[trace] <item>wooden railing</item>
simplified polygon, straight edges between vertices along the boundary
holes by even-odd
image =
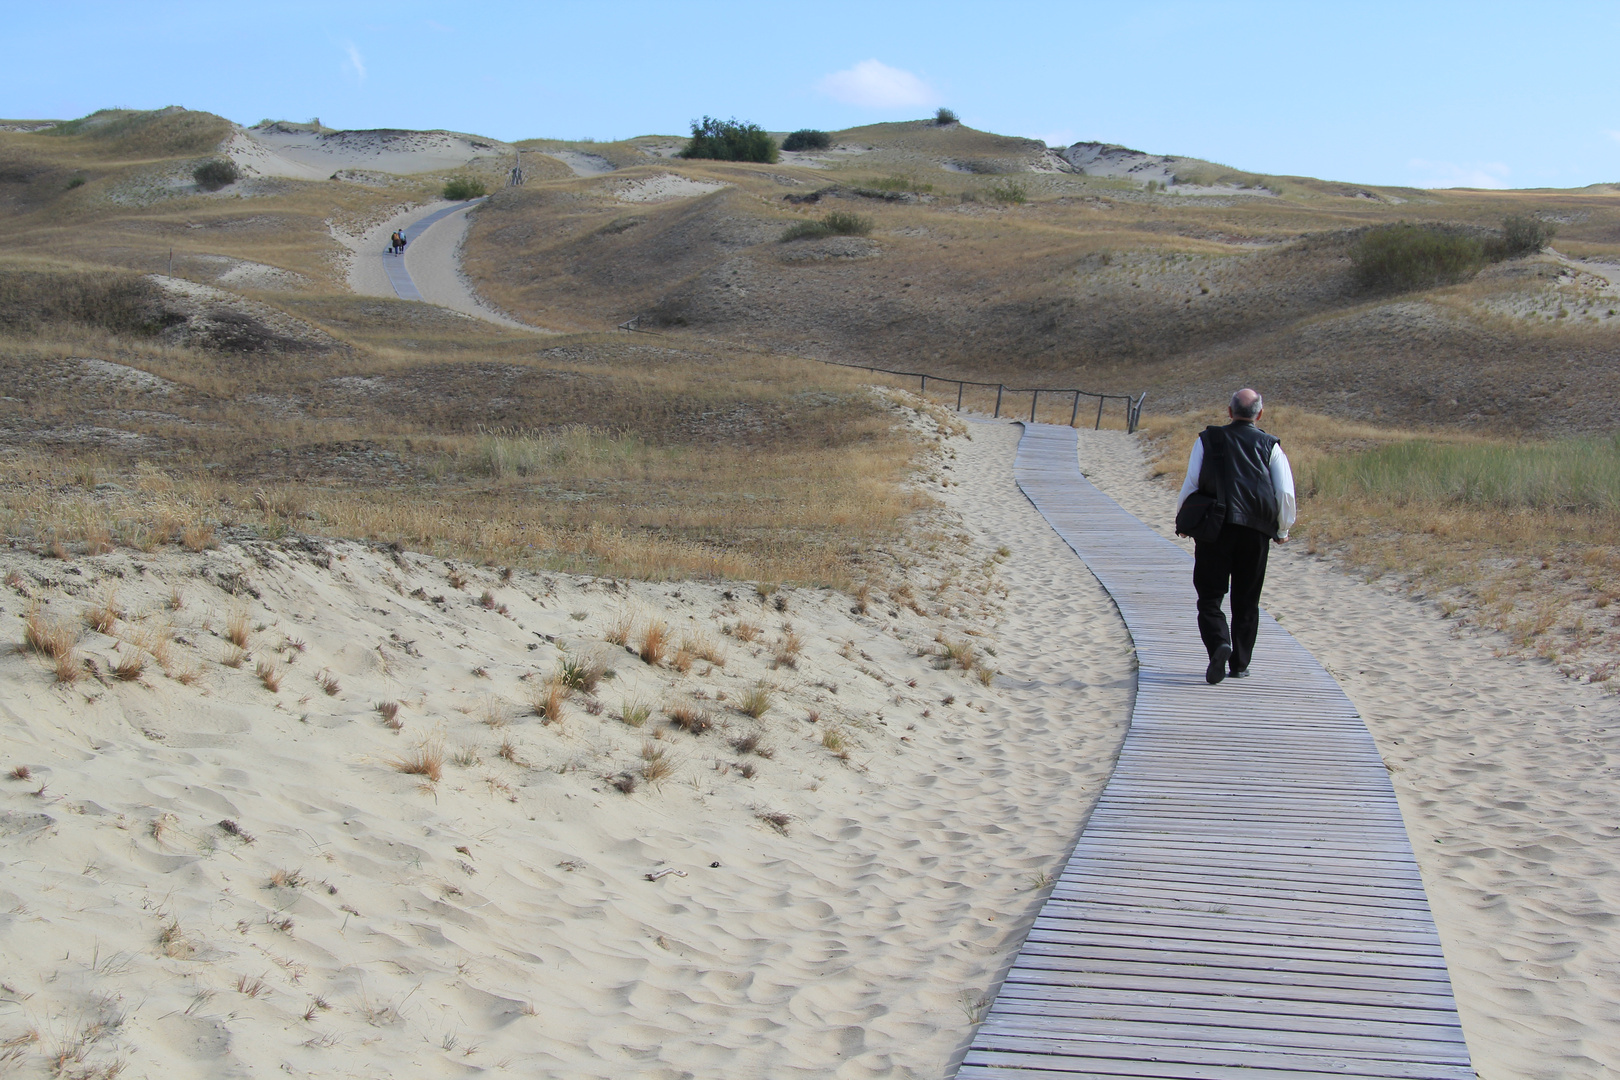
[[[999,418],[1006,395],[1031,394],[1029,420],[1034,423],[1041,395],[1073,396],[1069,427],[1077,427],[1080,399],[1084,397],[1098,400],[1094,429],[1100,429],[1107,401],[1113,400],[1124,403],[1126,431],[1132,434],[1138,427],[1146,391],[1137,395],[1101,393],[1072,388],[1016,388],[1004,384],[959,379],[859,364],[848,364],[811,357],[802,357],[821,363],[902,377],[919,379],[919,392],[926,394],[929,382],[957,385],[956,410],[961,411],[965,389],[970,386],[997,390],[993,416]],[[644,333],[655,333],[640,329],[640,314],[616,326],[619,330]],[[727,341],[729,347],[752,348]]]

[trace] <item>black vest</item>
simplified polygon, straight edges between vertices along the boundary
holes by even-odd
[[[1216,463],[1223,465],[1224,499],[1227,505],[1226,522],[1254,529],[1275,538],[1279,524],[1279,508],[1269,466],[1272,451],[1281,441],[1247,421],[1235,421],[1223,427],[1208,427],[1202,434],[1204,453],[1198,489],[1207,495],[1222,496],[1217,484]]]

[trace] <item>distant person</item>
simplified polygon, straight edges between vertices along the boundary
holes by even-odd
[[[398,244],[397,253],[402,255],[407,246],[407,236],[402,229],[397,233],[398,239]]]
[[[1259,624],[1259,605],[1271,543],[1283,544],[1296,518],[1296,497],[1290,465],[1277,438],[1257,427],[1263,405],[1260,393],[1247,388],[1236,391],[1229,400],[1229,425],[1206,427],[1191,451],[1186,478],[1178,499],[1178,532],[1183,532],[1182,507],[1198,492],[1226,510],[1216,535],[1196,535],[1189,526],[1185,534],[1195,535],[1194,585],[1197,595],[1198,629],[1210,659],[1205,678],[1209,684],[1247,676]],[[1230,588],[1232,621],[1229,627],[1221,605]]]
[[[396,255],[398,254],[400,239],[399,231],[395,230],[391,235],[388,253]]]

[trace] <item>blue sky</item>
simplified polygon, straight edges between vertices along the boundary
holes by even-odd
[[[70,118],[107,106],[150,108],[176,103],[251,124],[263,117],[321,121],[332,127],[450,128],[504,139],[681,133],[699,115],[735,116],[773,129],[826,128],[919,117],[947,104],[975,127],[1059,143],[1095,140],[1205,158],[1259,172],[1417,186],[1565,187],[1620,180],[1620,102],[1614,74],[1620,50],[1620,2],[1314,2],[905,3],[525,3],[309,2],[77,3],[7,5],[0,71],[0,115],[10,118]]]

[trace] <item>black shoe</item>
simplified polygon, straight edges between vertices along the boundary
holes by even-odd
[[[1232,651],[1231,645],[1221,644],[1212,653],[1206,673],[1206,680],[1210,685],[1218,684],[1227,677],[1227,663]]]
[[[1228,677],[1236,679],[1249,677],[1250,673],[1248,668],[1242,669],[1231,669]]]

